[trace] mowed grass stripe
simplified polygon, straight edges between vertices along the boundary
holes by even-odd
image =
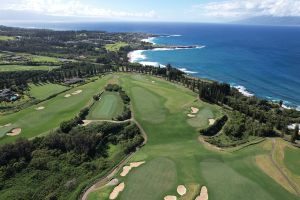
[[[92,100],[92,96],[100,92],[104,87],[107,81],[112,75],[108,75],[103,78],[99,79],[94,82],[89,83],[66,92],[61,94],[56,97],[35,106],[30,107],[23,110],[17,113],[12,114],[0,117],[0,125],[4,125],[12,122],[12,128],[17,127],[22,128],[22,132],[20,135],[12,137],[5,136],[0,139],[0,144],[12,142],[21,137],[27,138],[31,138],[49,132],[49,131],[58,127],[62,121],[68,120],[74,117],[78,114],[80,110],[90,104]],[[82,90],[82,93],[67,98],[63,97],[68,93],[72,93],[78,90]],[[45,109],[37,111],[38,110],[34,109],[41,106],[45,107]],[[0,128],[0,135],[3,134],[2,128]]]
[[[38,84],[40,85],[30,84],[29,86],[30,90],[29,92],[30,96],[35,98],[41,100],[45,99],[52,95],[59,93],[67,89],[68,89],[68,87],[61,85],[49,83],[45,84]]]
[[[101,99],[98,101],[93,105],[87,118],[91,120],[111,119],[116,117],[120,114],[122,113],[124,105],[118,93],[114,92],[105,92],[101,95]]]
[[[60,67],[58,66],[34,66],[18,65],[0,65],[0,72],[18,71],[23,71],[34,70],[38,70],[49,71]]]

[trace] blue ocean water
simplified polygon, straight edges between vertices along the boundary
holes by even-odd
[[[179,23],[76,23],[72,24],[19,24],[16,26],[22,26],[44,28],[50,28],[68,30],[103,30],[115,32],[144,32],[158,34],[162,34],[177,35],[170,37],[159,37],[151,40],[157,44],[178,45],[197,45],[206,46],[202,48],[158,51],[146,51],[142,52],[143,56],[137,59],[137,61],[158,62],[164,65],[169,63],[176,67],[180,68],[191,73],[195,76],[207,78],[232,84],[238,86],[244,86],[250,92],[260,97],[272,100],[284,100],[286,105],[296,107],[300,105],[300,27],[249,26],[239,25],[203,24]]]

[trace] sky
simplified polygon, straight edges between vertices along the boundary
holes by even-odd
[[[18,21],[22,22],[26,21],[33,22],[57,22],[61,21],[66,22],[101,21],[138,21],[165,22],[169,21],[178,22],[208,22],[220,23],[236,21],[248,18],[260,16],[300,16],[300,0],[0,0],[0,21]]]

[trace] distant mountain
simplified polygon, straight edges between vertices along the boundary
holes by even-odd
[[[283,17],[265,16],[258,16],[260,17],[255,17],[242,20],[233,22],[233,23],[240,24],[259,25],[269,25],[288,26],[300,26],[300,16],[298,17]]]

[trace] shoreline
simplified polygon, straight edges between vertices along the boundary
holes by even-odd
[[[202,45],[186,45],[188,46],[180,45],[161,45],[161,46],[153,41],[157,38],[164,37],[170,38],[168,37],[180,37],[183,35],[158,35],[156,36],[152,36],[141,40],[142,42],[146,42],[150,43],[155,46],[154,47],[153,49],[143,50],[136,50],[132,51],[127,54],[130,63],[138,63],[145,66],[148,65],[156,67],[165,67],[167,66],[156,61],[146,61],[147,57],[143,53],[147,51],[173,51],[177,50],[196,49],[201,49],[206,47],[205,45],[201,46]],[[260,97],[256,96],[255,92],[249,91],[245,86],[233,83],[229,83],[231,87],[236,88],[240,93],[246,97],[256,97],[261,98],[274,103],[279,102],[278,98],[265,96],[266,97]],[[282,108],[290,110],[293,109],[300,111],[300,105],[296,105],[289,102],[290,101],[283,100],[283,103]],[[199,72],[193,71],[191,71],[184,67],[176,66],[172,66],[183,72],[189,75],[197,74]],[[220,80],[216,80],[214,81],[218,81]],[[209,79],[212,80],[214,79]]]

